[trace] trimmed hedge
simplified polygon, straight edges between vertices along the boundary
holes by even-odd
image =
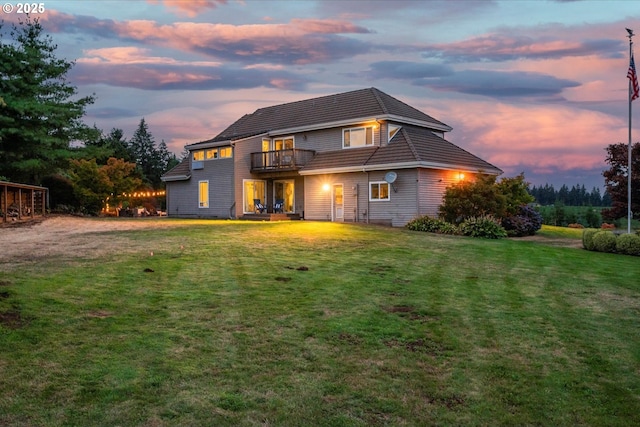
[[[616,249],[618,253],[626,254],[627,255],[640,256],[640,235],[634,234],[626,234],[618,236],[616,243]]]
[[[586,250],[613,253],[617,253],[635,256],[640,256],[640,235],[634,234],[624,234],[617,236],[612,232],[607,230],[585,229],[582,238],[583,246]]]
[[[593,251],[595,250],[593,243],[593,236],[598,232],[602,230],[596,229],[585,229],[583,232],[582,238],[583,246],[586,250]]]
[[[613,232],[609,231],[605,231],[601,230],[593,235],[593,246],[595,251],[602,252],[616,252],[616,236]]]

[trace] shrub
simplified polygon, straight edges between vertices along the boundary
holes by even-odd
[[[416,218],[410,221],[406,226],[410,230],[427,232],[447,234],[458,234],[458,227],[443,220],[435,218],[432,218],[427,215],[420,217]]]
[[[541,214],[531,207],[526,205],[523,205],[519,207],[516,215],[507,217],[502,220],[502,226],[506,231],[508,236],[517,237],[532,235],[541,228],[543,221]]]
[[[593,242],[593,236],[597,233],[601,231],[597,229],[586,229],[583,231],[582,240],[584,249],[591,251],[594,251],[595,249]]]
[[[461,234],[471,237],[476,237],[493,239],[497,239],[507,237],[507,232],[496,218],[490,215],[484,215],[482,216],[469,218],[462,223],[459,227]]]
[[[616,227],[616,225],[614,224],[606,223],[602,223],[601,228],[606,230],[607,229],[615,229]]]
[[[580,229],[584,229],[585,228],[582,224],[578,223],[572,223],[567,225],[568,228]]]
[[[617,252],[628,255],[640,256],[640,236],[633,234],[624,234],[617,237],[616,248]]]
[[[616,237],[614,233],[610,231],[601,230],[594,234],[592,241],[593,246],[595,251],[602,252],[608,252],[612,253],[616,251]]]
[[[430,232],[436,232],[439,228],[439,224],[440,220],[425,215],[421,217],[415,218],[408,223],[407,223],[406,227],[411,230],[417,231]]]

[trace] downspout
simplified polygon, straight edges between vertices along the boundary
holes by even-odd
[[[369,178],[369,172],[367,171],[363,168],[363,172],[366,172],[367,176],[367,190],[365,194],[366,196],[367,205],[366,214],[366,223],[369,224],[370,212],[370,208],[369,193],[370,189]]]

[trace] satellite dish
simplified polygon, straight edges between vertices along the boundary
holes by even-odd
[[[385,173],[385,175],[384,180],[389,184],[390,184],[394,191],[395,192],[397,192],[397,190],[395,186],[392,184],[396,181],[397,177],[397,173],[392,171]]]
[[[386,173],[384,179],[387,183],[391,184],[395,182],[397,178],[397,173],[392,171]]]

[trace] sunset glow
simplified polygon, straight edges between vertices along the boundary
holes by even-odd
[[[235,1],[231,0],[61,1],[47,1],[45,12],[37,17],[58,46],[57,54],[76,63],[68,78],[82,96],[96,93],[96,103],[90,107],[85,121],[106,131],[120,127],[129,138],[143,116],[156,140],[164,140],[172,151],[180,155],[185,145],[211,138],[239,118],[262,107],[373,86],[453,127],[453,131],[445,135],[448,140],[503,169],[508,177],[524,172],[528,181],[538,184],[602,186],[606,145],[627,141],[628,42],[625,26],[640,32],[640,10],[633,1],[506,1],[484,2],[454,1],[341,1]],[[4,30],[21,18],[16,14],[3,14]],[[640,117],[634,104],[633,122],[640,125]]]

